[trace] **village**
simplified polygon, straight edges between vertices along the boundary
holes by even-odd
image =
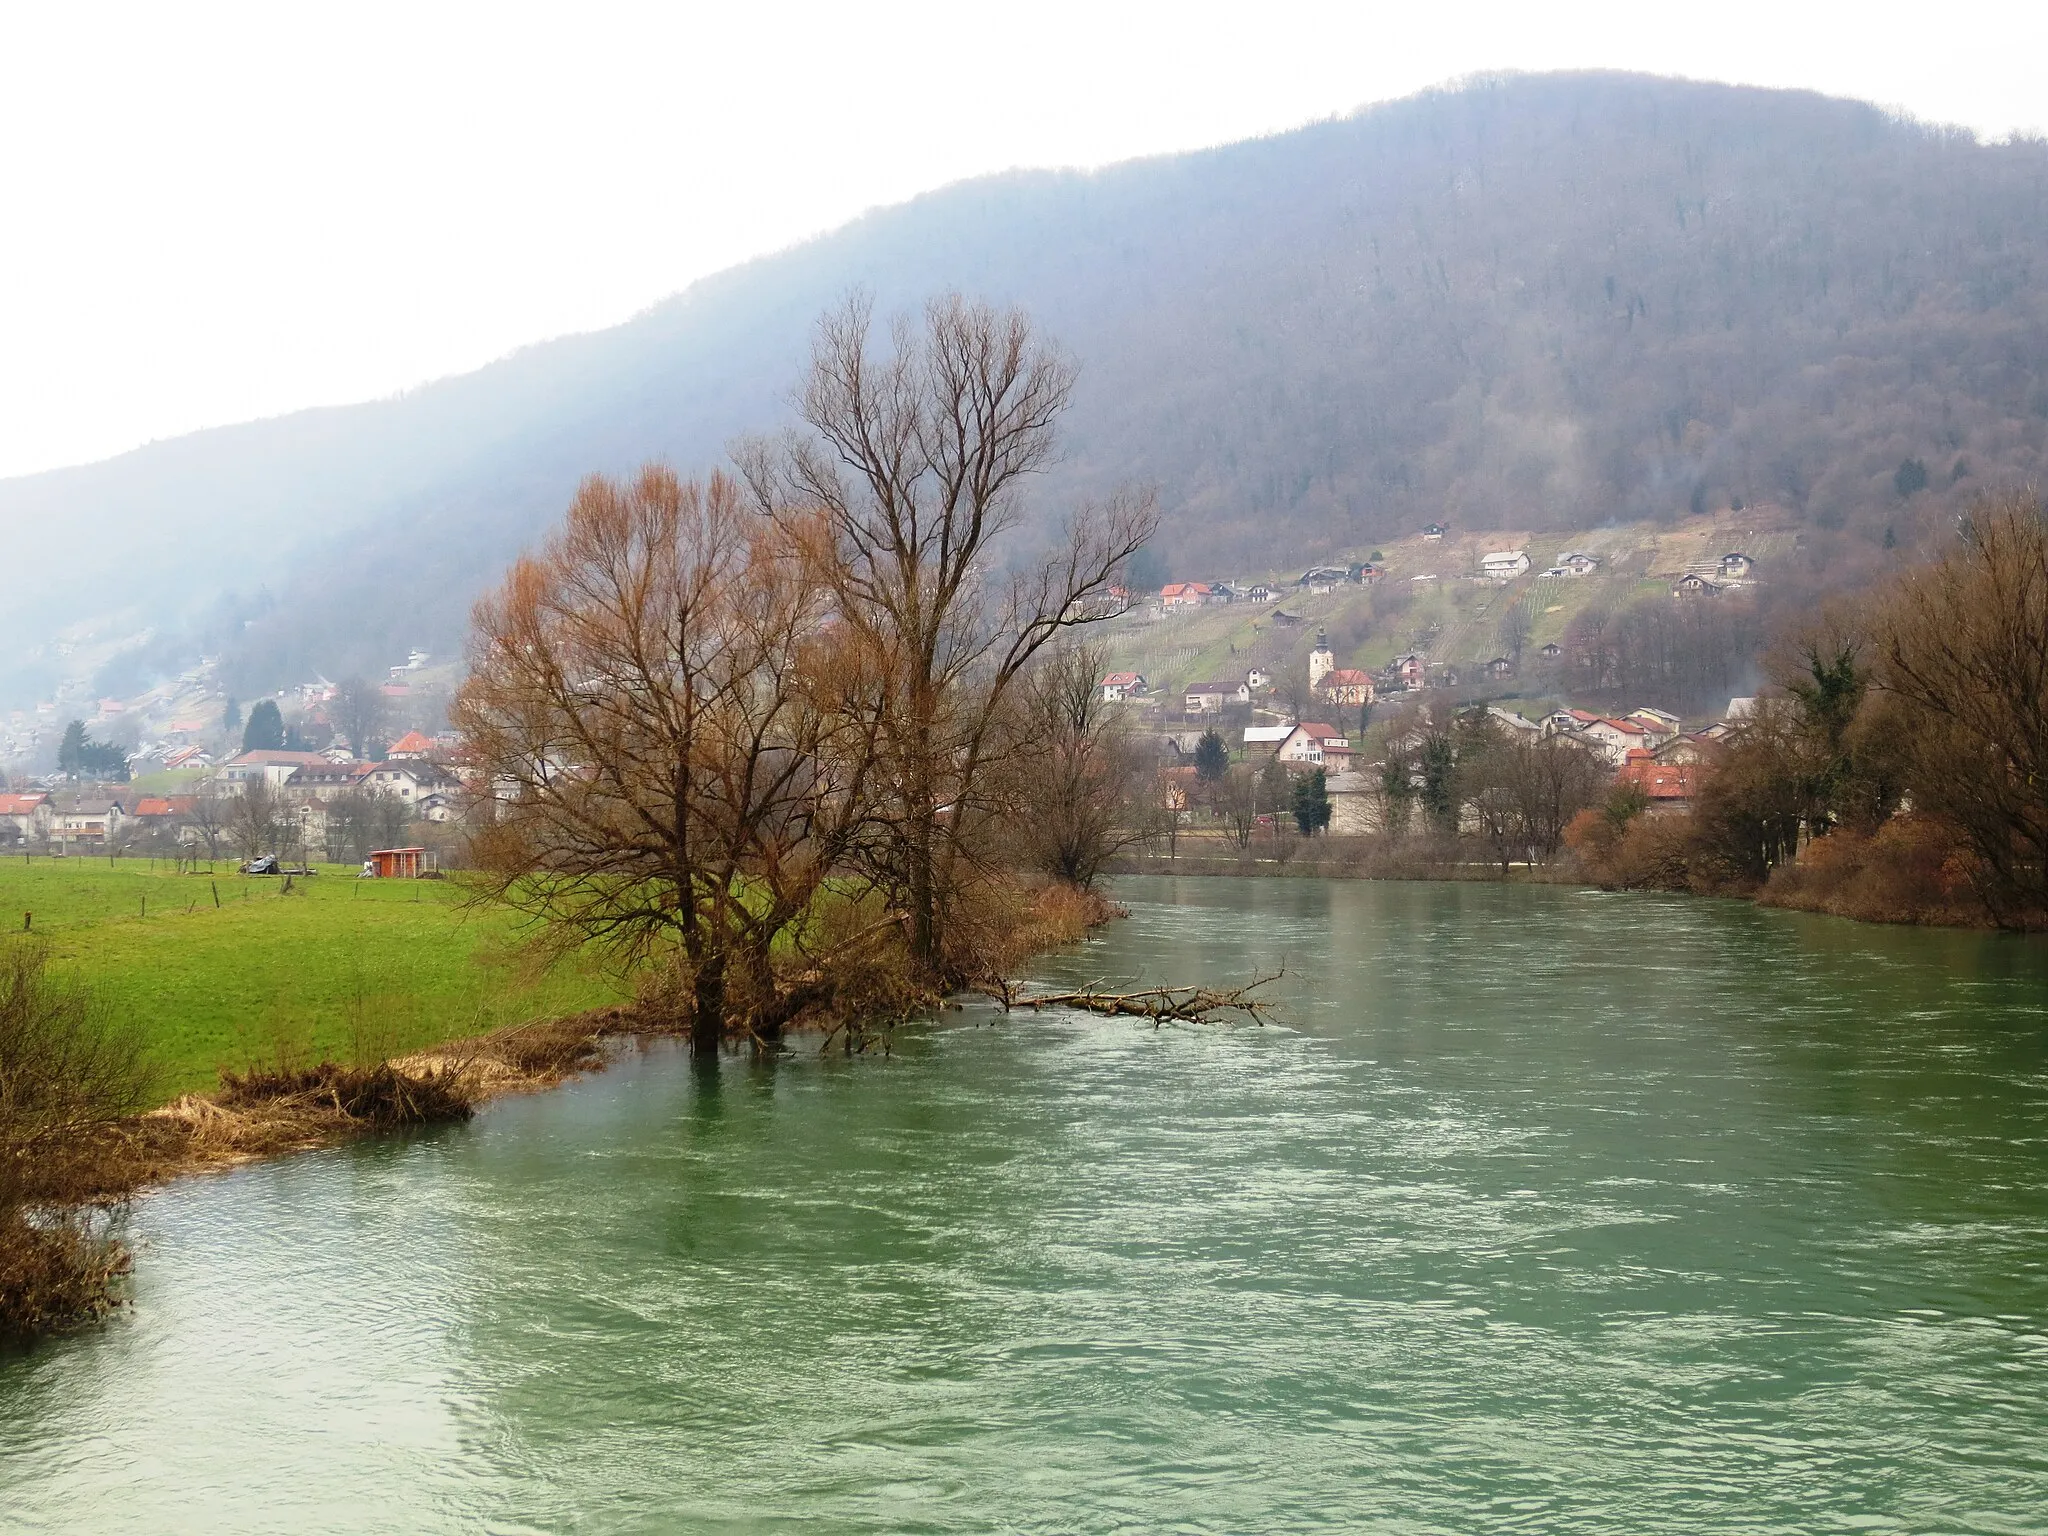
[[[1173,681],[1124,665],[1102,675],[1099,693],[1160,746],[1167,811],[1199,828],[1205,819],[1195,760],[1206,736],[1222,743],[1231,761],[1260,771],[1273,763],[1295,777],[1320,772],[1332,836],[1406,831],[1418,815],[1410,803],[1389,810],[1387,762],[1412,760],[1427,737],[1464,719],[1503,743],[1555,741],[1582,749],[1609,785],[1633,785],[1650,815],[1681,815],[1693,808],[1698,772],[1755,707],[1749,695],[1719,695],[1711,712],[1687,718],[1657,704],[1580,708],[1576,697],[1602,689],[1566,625],[1596,590],[1680,605],[1742,598],[1757,586],[1758,555],[1696,532],[1674,562],[1623,549],[1568,546],[1540,563],[1525,546],[1496,547],[1483,536],[1458,543],[1447,526],[1431,522],[1394,555],[1311,566],[1292,579],[1169,581],[1155,594],[1123,593],[1128,612],[1105,650],[1113,657],[1145,655],[1192,668],[1212,667],[1219,634],[1232,668]],[[1464,620],[1437,594],[1451,582],[1464,586]],[[1476,830],[1481,807],[1461,807],[1459,829]],[[1263,827],[1285,820],[1285,807],[1270,806],[1257,818]],[[1329,634],[1341,624],[1354,637],[1348,649]],[[1196,619],[1211,620],[1206,630],[1182,637]],[[1417,590],[1438,600],[1427,608],[1415,602]],[[1361,609],[1371,616],[1364,624],[1344,620]]]
[[[129,699],[79,700],[75,687],[8,717],[0,737],[0,764],[16,770],[0,780],[0,849],[56,855],[127,854],[174,858],[345,862],[364,865],[367,873],[417,873],[437,868],[462,813],[464,780],[457,738],[406,723],[441,719],[452,672],[416,648],[377,683],[355,685],[371,702],[356,706],[362,751],[340,730],[337,702],[344,688],[322,677],[251,704],[248,718],[218,685],[211,660]]]

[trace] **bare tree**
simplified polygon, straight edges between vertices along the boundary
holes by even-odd
[[[693,1052],[714,1055],[729,1027],[771,1038],[807,1001],[801,920],[865,822],[876,705],[866,647],[830,609],[829,544],[817,519],[751,519],[733,482],[717,476],[703,487],[651,466],[628,486],[593,477],[582,485],[563,528],[476,607],[467,679],[454,709],[468,746],[496,791],[496,816],[478,832],[475,851],[490,894],[538,918],[565,944],[594,941],[629,959],[678,959],[689,999]]]
[[[1952,820],[1980,861],[1979,890],[1997,921],[2016,925],[2048,918],[2048,525],[2032,495],[2015,495],[1982,503],[1964,524],[1962,548],[1905,581],[1876,622],[1879,686],[1897,700],[1914,805]]]
[[[1008,781],[1016,839],[1028,864],[1051,877],[1085,889],[1092,887],[1104,864],[1115,854],[1146,839],[1152,830],[1144,804],[1147,765],[1120,712],[1106,706],[1098,682],[1105,664],[1100,650],[1087,645],[1054,651],[1027,675],[1022,691],[1018,741],[1004,764],[1003,777]]]
[[[290,811],[271,787],[267,777],[259,772],[246,781],[240,793],[226,799],[226,815],[223,829],[226,839],[242,858],[251,859],[266,853],[283,852],[289,835]]]
[[[385,702],[379,686],[359,676],[352,676],[338,684],[328,712],[336,732],[348,741],[351,751],[359,758],[366,757],[372,740],[381,728],[385,713]]]
[[[1064,629],[1110,615],[1104,596],[1124,563],[1155,530],[1151,496],[1126,495],[1076,511],[1057,551],[997,576],[1006,536],[1018,532],[1024,484],[1049,463],[1075,378],[1072,364],[1035,334],[1027,316],[946,295],[927,304],[922,327],[898,320],[885,356],[874,355],[871,301],[858,294],[818,325],[809,375],[795,402],[806,431],[740,445],[737,456],[760,507],[782,521],[823,515],[834,557],[824,571],[835,615],[849,638],[880,664],[875,724],[881,759],[874,833],[862,848],[871,874],[908,913],[913,960],[936,981],[956,978],[970,968],[944,951],[947,913],[966,885],[985,871],[979,853],[1001,808],[988,793],[988,768],[1002,746],[999,726],[1011,691],[1039,651]]]

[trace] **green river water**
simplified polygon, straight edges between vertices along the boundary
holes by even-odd
[[[888,1057],[726,1064],[708,1076],[661,1049],[552,1093],[496,1104],[467,1127],[311,1155],[181,1183],[140,1203],[134,1308],[102,1331],[0,1362],[0,1530],[83,1532],[1252,1531],[2048,1532],[2048,944],[1865,927],[1717,902],[1472,885],[1126,880],[1133,917],[1039,968],[1047,980],[1234,980],[1285,963],[1274,1025],[1154,1029],[1097,1017],[956,1012],[905,1033]]]

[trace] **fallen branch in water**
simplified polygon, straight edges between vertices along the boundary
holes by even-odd
[[[1162,986],[1121,993],[1089,989],[1027,996],[1019,994],[1014,983],[1003,981],[985,990],[1008,1011],[1020,1007],[1039,1009],[1049,1006],[1070,1007],[1107,1015],[1148,1018],[1157,1026],[1167,1022],[1201,1022],[1224,1012],[1238,1012],[1261,1024],[1273,1004],[1249,994],[1284,975],[1278,972],[1237,988],[1218,989],[1196,986]]]

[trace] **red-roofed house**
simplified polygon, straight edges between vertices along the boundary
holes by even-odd
[[[1646,813],[1666,815],[1685,814],[1691,810],[1695,789],[1697,768],[1695,764],[1679,762],[1659,762],[1646,749],[1629,752],[1617,776],[1617,781],[1637,784],[1648,799]]]
[[[1368,672],[1353,668],[1335,668],[1323,674],[1318,689],[1331,704],[1358,706],[1372,703],[1375,697],[1374,686]]]
[[[0,841],[42,842],[47,840],[53,814],[47,792],[36,791],[21,793],[0,793]]]
[[[1279,745],[1275,754],[1281,762],[1325,768],[1333,772],[1343,771],[1349,767],[1352,759],[1352,748],[1348,738],[1327,723],[1304,722],[1297,725]]]
[[[426,759],[430,757],[435,745],[432,739],[414,729],[391,745],[386,754],[387,760]]]
[[[1113,672],[1102,679],[1100,685],[1102,698],[1106,701],[1120,701],[1143,693],[1146,686],[1143,676],[1135,672]]]
[[[1161,588],[1161,604],[1163,609],[1170,611],[1201,606],[1210,600],[1213,591],[1208,583],[1198,581],[1169,583]]]

